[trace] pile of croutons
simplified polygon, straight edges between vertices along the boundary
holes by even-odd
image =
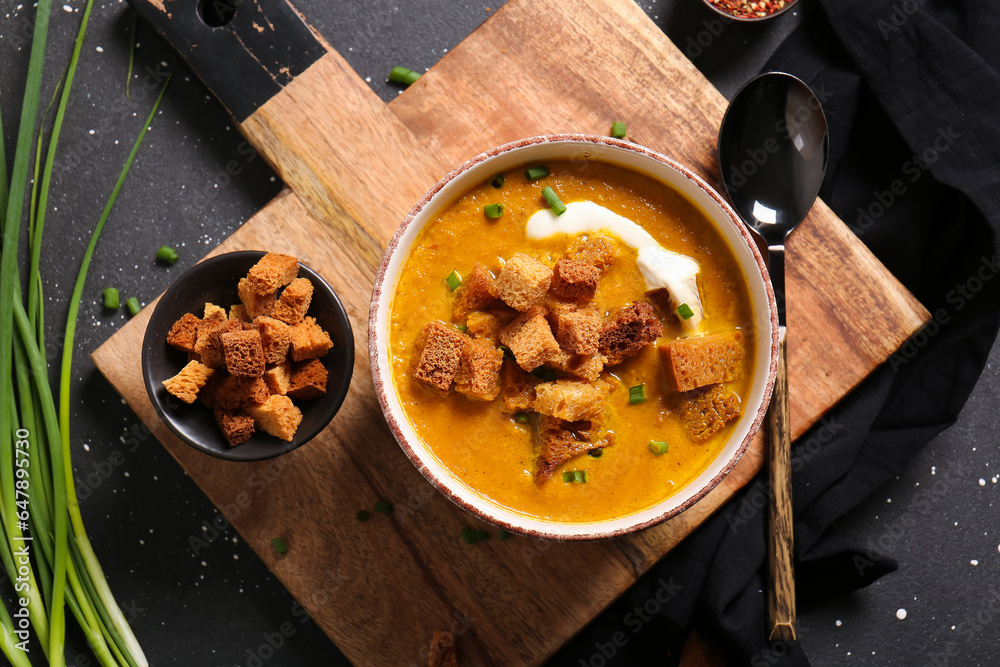
[[[206,302],[202,318],[188,312],[174,323],[165,339],[169,345],[188,354],[189,363],[176,375],[162,383],[168,392],[188,404],[198,400],[214,411],[215,419],[230,446],[244,444],[259,429],[282,440],[291,441],[302,420],[302,412],[291,400],[316,398],[325,394],[328,372],[321,360],[334,346],[331,338],[308,313],[314,289],[310,279],[298,277],[299,264],[295,257],[270,252],[258,261],[238,283],[239,304],[231,305],[228,315],[222,307]]]
[[[603,370],[629,359],[662,335],[663,327],[652,304],[640,299],[606,316],[593,303],[601,277],[618,259],[617,241],[600,235],[581,242],[551,267],[522,252],[508,258],[496,276],[478,263],[455,291],[452,323],[433,321],[424,326],[416,345],[414,377],[443,395],[452,390],[480,401],[498,400],[501,411],[524,418],[527,413],[537,413],[540,449],[535,472],[536,481],[545,481],[563,461],[615,444],[603,417],[612,384],[601,379]],[[680,413],[693,439],[705,439],[739,415],[739,399],[720,384],[734,379],[743,356],[743,341],[740,332],[677,339],[660,345],[661,360],[674,391],[687,392]]]

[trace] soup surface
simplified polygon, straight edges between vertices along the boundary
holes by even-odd
[[[682,489],[708,466],[737,421],[733,419],[706,439],[692,436],[690,425],[683,417],[685,402],[704,394],[707,388],[684,392],[673,390],[658,347],[676,340],[737,332],[746,353],[734,361],[733,372],[720,387],[738,403],[746,397],[755,361],[753,317],[746,281],[726,242],[697,207],[671,188],[638,173],[608,163],[546,162],[549,176],[529,182],[523,167],[505,172],[501,188],[486,181],[463,194],[422,230],[401,272],[391,306],[389,355],[397,394],[412,427],[441,463],[461,482],[498,505],[528,516],[555,522],[593,522],[626,516],[647,509]],[[453,273],[468,277],[478,263],[496,277],[510,258],[519,252],[550,267],[595,236],[595,232],[528,238],[525,227],[530,217],[549,205],[541,190],[550,186],[564,204],[590,201],[640,225],[662,247],[698,262],[697,286],[704,317],[693,332],[677,313],[677,303],[648,294],[647,281],[637,265],[637,251],[607,229],[598,235],[613,238],[619,257],[601,272],[596,293],[587,305],[611,323],[620,309],[636,302],[651,302],[663,335],[620,363],[604,367],[596,384],[606,397],[598,418],[603,437],[592,449],[559,464],[547,479],[539,480],[540,416],[533,411],[505,412],[501,400],[480,400],[452,390],[445,393],[414,377],[428,323],[439,321],[459,330],[467,328],[467,315],[454,312],[457,295],[445,280]],[[531,378],[531,383],[575,379],[561,370],[540,368]],[[504,212],[494,220],[484,215],[484,206],[502,202]],[[506,350],[508,370],[520,372]],[[643,385],[641,402],[631,388]]]

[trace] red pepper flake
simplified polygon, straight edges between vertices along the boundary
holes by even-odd
[[[714,7],[737,18],[764,18],[785,7],[789,3],[785,0],[757,0],[753,1],[743,0],[708,0]]]

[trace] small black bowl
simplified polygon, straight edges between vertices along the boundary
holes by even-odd
[[[309,278],[315,287],[309,313],[330,336],[334,344],[333,349],[321,359],[329,373],[326,394],[318,398],[295,401],[304,416],[292,441],[286,442],[258,430],[248,442],[233,447],[229,445],[215,421],[211,410],[198,402],[188,405],[167,392],[162,382],[178,373],[187,362],[187,354],[166,344],[166,337],[173,323],[188,311],[200,317],[205,303],[210,302],[228,310],[231,304],[240,303],[237,291],[237,283],[265,253],[261,251],[239,251],[215,256],[196,264],[175,281],[159,300],[146,328],[142,351],[142,370],[148,396],[161,419],[177,436],[195,449],[219,458],[236,461],[256,461],[272,458],[300,447],[325,428],[340,408],[348,391],[354,366],[354,343],[351,325],[345,309],[331,287],[313,270],[300,263],[299,276]]]

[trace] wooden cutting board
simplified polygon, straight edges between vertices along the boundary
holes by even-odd
[[[376,401],[368,367],[367,317],[375,271],[385,245],[406,212],[438,178],[465,159],[502,142],[536,134],[566,132],[607,133],[613,120],[627,120],[630,139],[666,153],[718,184],[714,141],[726,101],[631,0],[512,0],[391,104],[385,105],[333,50],[281,0],[244,0],[228,25],[210,31],[195,15],[197,0],[132,0],[139,12],[169,39],[234,116],[246,136],[276,169],[289,187],[213,252],[261,248],[293,254],[322,274],[338,292],[353,321],[357,359],[349,398],[329,427],[309,445],[271,462],[240,464],[213,459],[184,446],[158,420],[146,396],[140,372],[140,344],[153,303],[94,352],[98,368],[350,660],[359,665],[425,665],[429,639],[438,628],[456,631],[462,664],[540,664],[759,471],[763,452],[758,439],[726,481],[688,512],[663,525],[620,540],[586,544],[551,543],[517,537],[468,545],[460,540],[461,527],[478,523],[438,494],[415,470],[388,432]],[[919,303],[891,276],[821,201],[788,243],[788,355],[793,433],[801,434],[929,318]],[[378,499],[395,502],[396,513],[359,523],[353,515]],[[274,554],[269,540],[284,535],[290,549],[285,556]],[[587,585],[578,589],[558,584],[578,579],[585,572]]]

